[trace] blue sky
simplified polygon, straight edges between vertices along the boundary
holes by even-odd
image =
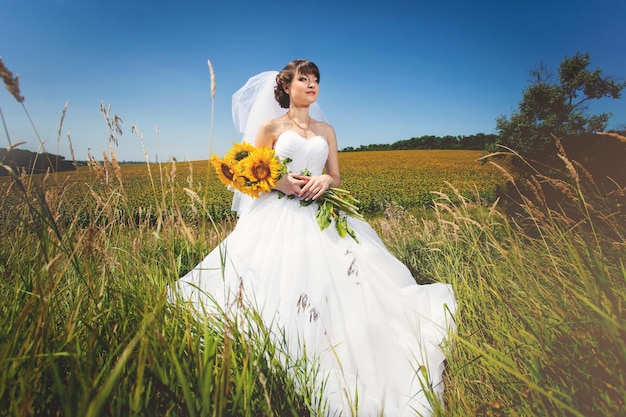
[[[231,96],[250,76],[265,70],[278,70],[294,58],[307,58],[317,63],[321,71],[320,104],[337,133],[340,148],[375,143],[388,143],[420,135],[464,135],[495,132],[496,117],[512,113],[529,81],[529,71],[543,61],[555,72],[563,58],[579,52],[591,53],[591,65],[618,79],[626,79],[626,56],[623,52],[623,21],[626,11],[624,0],[510,1],[311,1],[297,2],[221,0],[211,1],[108,0],[0,0],[0,55],[9,69],[18,75],[25,104],[48,151],[70,157],[68,134],[78,160],[86,158],[88,148],[98,158],[108,147],[106,126],[100,111],[101,101],[125,121],[117,152],[119,160],[145,160],[139,136],[130,132],[134,124],[141,133],[150,159],[205,160],[211,151],[223,154],[239,137],[231,121]],[[0,102],[12,142],[27,141],[21,148],[37,150],[38,141],[21,106],[3,89]],[[591,106],[591,112],[613,112],[608,128],[626,124],[626,103],[623,99],[598,101]],[[211,104],[208,58],[215,68],[217,85],[214,111],[213,144],[210,150]],[[70,102],[58,141],[58,130],[65,102]],[[0,148],[8,144],[2,128]]]

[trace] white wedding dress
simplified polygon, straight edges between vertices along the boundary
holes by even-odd
[[[321,232],[315,218],[316,204],[301,207],[299,199],[279,198],[277,193],[268,193],[252,201],[242,213],[233,232],[195,268],[177,282],[176,288],[181,299],[194,303],[199,312],[211,311],[214,306],[230,312],[242,300],[259,311],[265,323],[284,333],[287,343],[287,354],[293,358],[301,357],[305,348],[307,358],[315,357],[319,364],[317,388],[325,381],[324,398],[328,405],[327,416],[351,416],[358,397],[358,416],[401,416],[430,415],[431,408],[423,391],[424,384],[440,395],[443,389],[442,374],[445,358],[440,346],[454,327],[452,319],[457,306],[450,286],[442,284],[417,285],[409,270],[388,251],[373,229],[365,222],[349,217],[348,222],[355,231],[359,242],[348,236],[342,239],[332,225]],[[299,173],[308,168],[315,176],[321,174],[328,155],[328,142],[321,136],[306,139],[289,129],[277,139],[275,149],[280,158],[291,158],[290,171]]]

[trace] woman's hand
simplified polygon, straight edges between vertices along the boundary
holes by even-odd
[[[319,176],[297,176],[301,179],[306,181],[305,185],[302,188],[299,193],[299,197],[306,201],[313,199],[314,200],[320,197],[331,186],[333,179],[330,175],[324,174]]]
[[[294,173],[289,173],[282,176],[280,180],[276,184],[273,188],[289,196],[292,195],[301,196],[301,192],[303,188],[307,183],[309,181],[309,177],[302,176]]]

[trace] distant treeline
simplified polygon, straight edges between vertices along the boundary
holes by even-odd
[[[340,150],[343,152],[385,150],[401,150],[424,149],[452,149],[481,150],[485,149],[486,145],[495,143],[498,135],[479,133],[474,135],[460,136],[453,136],[449,135],[441,137],[432,135],[428,135],[402,140],[389,144],[378,144],[362,145],[356,148],[352,147],[347,147]]]
[[[28,150],[16,149],[7,150],[6,148],[0,148],[0,164],[11,167],[16,172],[25,172],[31,174],[36,174],[49,172],[76,170],[76,166],[72,161],[68,161],[62,156],[49,153],[36,153]],[[8,175],[7,169],[0,169],[0,176],[4,176]]]

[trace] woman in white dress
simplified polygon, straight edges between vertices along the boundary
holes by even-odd
[[[357,409],[359,416],[403,416],[430,415],[433,410],[424,387],[440,396],[443,389],[442,375],[445,357],[441,346],[454,328],[453,321],[456,305],[451,286],[442,284],[417,285],[409,270],[388,251],[373,229],[364,221],[349,217],[348,222],[357,237],[340,237],[333,226],[320,230],[315,215],[318,204],[301,205],[300,200],[316,200],[330,187],[338,187],[341,181],[335,133],[331,125],[325,122],[317,104],[320,76],[316,64],[305,60],[291,61],[281,72],[266,72],[252,78],[233,97],[233,115],[235,123],[244,133],[244,139],[259,147],[273,148],[281,159],[289,158],[289,174],[283,176],[274,188],[291,197],[279,198],[277,192],[265,193],[255,200],[237,194],[233,208],[238,209],[239,219],[232,233],[176,284],[177,296],[193,303],[200,313],[215,310],[232,311],[242,304],[257,310],[265,323],[284,337],[286,353],[290,358],[314,358],[319,367],[314,385],[322,390],[328,416],[352,416]]]

